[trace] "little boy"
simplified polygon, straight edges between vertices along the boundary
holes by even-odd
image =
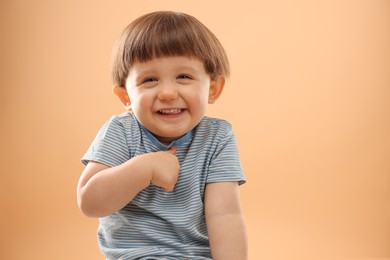
[[[77,192],[78,203],[81,210],[87,216],[100,218],[98,234],[100,248],[107,259],[247,259],[247,243],[245,223],[242,215],[239,194],[239,185],[245,182],[241,167],[235,138],[230,124],[224,120],[205,117],[207,105],[215,102],[222,92],[226,78],[229,74],[229,64],[224,50],[217,38],[198,20],[186,14],[173,12],[154,12],[138,18],[125,29],[116,46],[113,57],[112,73],[115,84],[114,92],[128,112],[111,118],[102,128],[82,160],[86,167],[79,180]]]

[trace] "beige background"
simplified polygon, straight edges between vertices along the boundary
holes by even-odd
[[[109,61],[114,41],[124,27],[136,17],[154,10],[175,10],[190,13],[207,25],[219,38],[227,50],[232,66],[232,75],[220,100],[209,108],[208,115],[227,119],[234,125],[248,182],[242,188],[242,197],[249,233],[250,259],[390,259],[390,0],[349,0],[311,1],[307,0],[249,1],[128,0],[102,1],[2,0],[0,4],[0,50],[1,180],[0,259],[103,259],[97,246],[96,235],[97,220],[84,217],[78,210],[76,203],[76,184],[83,167],[79,161],[102,124],[112,115],[124,111],[110,90]]]

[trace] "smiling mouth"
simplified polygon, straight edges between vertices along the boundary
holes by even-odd
[[[162,115],[176,115],[182,113],[185,109],[176,108],[174,109],[166,109],[158,110],[158,113]]]

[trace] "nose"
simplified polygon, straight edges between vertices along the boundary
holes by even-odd
[[[174,100],[178,98],[178,93],[175,85],[173,84],[167,83],[165,84],[160,84],[158,92],[158,99],[163,101],[167,101]]]

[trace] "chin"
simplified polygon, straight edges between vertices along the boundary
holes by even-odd
[[[174,138],[178,137],[178,138],[186,134],[186,133],[191,130],[184,129],[182,130],[180,129],[175,128],[173,129],[167,129],[164,131],[160,131],[162,137],[163,136],[169,138]]]

